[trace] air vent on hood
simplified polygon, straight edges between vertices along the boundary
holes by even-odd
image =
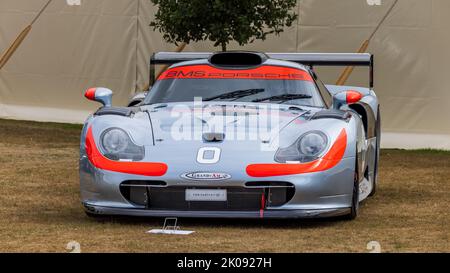
[[[267,60],[268,57],[265,54],[256,52],[234,51],[229,52],[221,52],[213,54],[210,58],[210,63],[217,66],[256,66],[260,65]]]
[[[103,107],[99,109],[98,109],[96,113],[93,115],[97,116],[110,115],[115,115],[120,116],[129,117],[134,114],[140,111],[140,108],[138,107]]]
[[[348,120],[351,116],[351,114],[345,111],[337,110],[325,110],[315,113],[311,118],[311,120],[324,119],[331,119]]]

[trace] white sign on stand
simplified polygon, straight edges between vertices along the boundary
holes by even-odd
[[[180,228],[177,224],[178,220],[177,218],[166,218],[164,222],[164,224],[163,229],[154,229],[147,231],[147,233],[154,234],[160,234],[179,235],[189,235],[195,232],[196,231],[189,231],[181,230]],[[170,224],[173,223],[172,225]]]

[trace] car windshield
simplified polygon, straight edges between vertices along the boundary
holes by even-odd
[[[294,68],[277,66],[263,66],[256,68],[243,70],[231,69],[221,69],[206,65],[193,65],[171,68],[163,73],[150,91],[143,104],[169,103],[176,102],[192,102],[197,98],[201,98],[205,101],[225,101],[271,103],[300,105],[305,106],[320,107],[324,107],[324,103],[319,93],[313,80],[308,72],[304,70]]]

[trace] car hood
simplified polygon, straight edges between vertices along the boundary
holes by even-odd
[[[99,144],[102,133],[109,128],[117,127],[126,131],[136,145],[145,146],[145,157],[143,161],[152,162],[163,162],[169,165],[172,172],[181,174],[192,171],[219,171],[225,169],[240,169],[250,163],[262,163],[273,162],[276,151],[280,148],[290,147],[305,132],[316,130],[320,130],[326,133],[332,142],[347,124],[345,121],[322,119],[316,120],[311,118],[320,108],[303,107],[273,104],[216,102],[204,104],[198,107],[192,103],[181,104],[159,104],[142,106],[129,116],[108,115],[98,116],[89,119],[86,128],[91,128],[95,139]],[[199,156],[207,160],[213,150],[219,151],[220,159],[219,164],[199,164]],[[213,134],[212,138],[206,140],[204,135]],[[238,134],[244,132],[243,136]]]
[[[274,142],[278,138],[281,131],[286,128],[292,123],[300,124],[307,123],[307,117],[313,111],[303,109],[299,107],[282,106],[275,104],[256,104],[234,103],[222,103],[204,103],[198,106],[194,103],[176,104],[161,104],[142,107],[144,111],[148,112],[151,120],[155,145],[160,145],[169,143],[190,142],[219,142],[223,144],[240,142],[249,145],[259,145],[263,143],[269,144]]]

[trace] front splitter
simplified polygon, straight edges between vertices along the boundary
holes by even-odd
[[[140,209],[118,208],[98,206],[85,203],[83,204],[86,210],[86,211],[93,214],[102,215],[132,216],[147,217],[168,217],[191,218],[260,218],[283,219],[321,218],[341,216],[346,215],[350,213],[350,208],[323,209],[313,210],[281,210],[267,209],[261,212],[262,211],[184,211],[162,210]]]

